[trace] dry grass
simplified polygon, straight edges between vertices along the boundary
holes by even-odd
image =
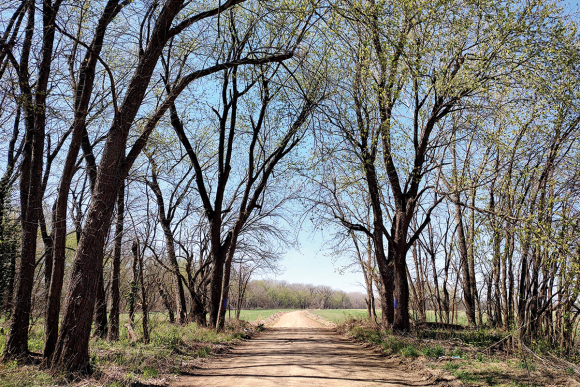
[[[178,375],[190,372],[208,356],[226,351],[237,342],[250,336],[257,328],[246,322],[228,322],[225,329],[219,333],[212,329],[198,327],[195,323],[179,326],[170,324],[163,313],[151,314],[150,329],[150,343],[136,342],[129,340],[126,329],[122,329],[119,342],[111,342],[93,338],[90,343],[91,367],[92,371],[90,375],[56,375],[40,370],[37,365],[18,364],[18,362],[0,363],[0,386],[6,387],[67,385],[72,387],[97,386],[117,387],[142,384],[151,385],[166,385]],[[32,327],[29,344],[31,351],[38,352],[42,351],[42,328],[40,323]],[[135,326],[135,330],[139,338],[142,338],[141,320],[137,318]],[[5,334],[0,333],[0,351],[4,348]],[[121,319],[121,327],[128,318],[124,314]],[[5,322],[1,325],[6,332]]]
[[[575,374],[573,369],[566,369],[553,362],[541,362],[530,354],[507,346],[489,348],[488,344],[492,344],[505,337],[505,333],[493,330],[464,330],[456,332],[450,331],[416,331],[408,335],[393,335],[388,332],[381,331],[377,325],[371,322],[351,319],[339,325],[337,329],[358,341],[365,342],[386,354],[399,359],[409,370],[424,373],[427,378],[433,380],[444,380],[466,386],[528,387],[535,386],[580,386],[580,375]]]

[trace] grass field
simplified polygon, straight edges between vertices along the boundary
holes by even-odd
[[[242,310],[240,314],[240,319],[251,322],[258,320],[264,320],[278,312],[284,312],[293,311],[293,309],[266,309],[264,310]],[[234,318],[236,312],[232,311],[231,318]]]
[[[316,314],[330,321],[337,323],[341,323],[350,318],[363,319],[367,319],[367,313],[366,309],[327,309],[323,310],[313,310],[312,313]],[[464,311],[458,311],[454,316],[450,316],[450,323],[468,326],[466,315]],[[435,311],[427,311],[426,316],[427,322],[435,322],[436,320]],[[418,314],[413,311],[409,311],[413,319],[418,319]],[[376,311],[379,320],[381,317],[381,310]],[[483,320],[485,324],[486,319],[484,315]]]
[[[366,309],[325,309],[321,310],[313,310],[312,313],[316,314],[326,319],[335,323],[341,323],[350,318],[361,319],[366,319],[367,315]],[[278,312],[286,312],[295,310],[293,309],[267,309],[265,310],[242,310],[240,316],[240,320],[251,321],[262,320],[267,318]],[[451,323],[461,325],[468,325],[466,315],[464,311],[459,311],[449,318],[451,318]],[[435,322],[436,320],[435,311],[426,311],[426,317],[428,322]],[[418,315],[415,311],[410,311],[411,317],[414,319],[418,319]],[[379,320],[381,317],[381,311],[380,309],[376,311]],[[234,311],[231,312],[231,319],[235,316]],[[483,320],[486,320],[484,316]]]
[[[339,323],[343,322],[348,319],[354,318],[359,319],[367,319],[367,309],[326,309],[324,310],[312,310],[311,313],[318,315],[326,319],[335,323]],[[380,311],[377,311],[378,316],[380,319]]]

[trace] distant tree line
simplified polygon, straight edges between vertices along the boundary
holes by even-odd
[[[232,305],[238,309],[362,309],[366,308],[364,294],[357,292],[346,293],[340,290],[336,290],[329,286],[320,285],[288,283],[284,281],[266,280],[253,280],[248,283],[243,297],[240,303],[235,297]],[[237,297],[238,293],[234,291],[232,296]]]

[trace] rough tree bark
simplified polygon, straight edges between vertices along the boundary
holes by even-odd
[[[19,135],[19,130],[21,114],[21,108],[18,106],[15,118],[12,136],[9,143],[6,167],[5,171],[0,182],[0,241],[0,262],[3,272],[0,276],[2,282],[0,285],[0,309],[9,317],[12,307],[13,289],[16,272],[15,273],[16,254],[16,244],[14,240],[12,226],[13,222],[6,217],[10,204],[10,199],[9,192],[16,180],[17,176],[15,169],[16,163],[22,152],[23,140],[17,150],[16,145]]]
[[[143,334],[143,343],[149,343],[150,339],[149,332],[149,321],[147,297],[145,283],[144,273],[143,269],[144,265],[144,254],[140,251],[139,247],[139,243],[137,241],[137,248],[136,250],[138,255],[139,269],[139,274],[141,293],[142,320]]]
[[[95,323],[94,336],[103,339],[107,337],[107,306],[106,293],[104,287],[104,280],[103,269],[101,266],[101,272],[99,275],[97,290],[95,319]]]
[[[51,4],[48,0],[43,3],[43,33],[41,55],[34,93],[30,84],[29,65],[30,52],[35,26],[35,1],[27,1],[28,19],[19,64],[12,63],[18,70],[18,76],[25,119],[25,127],[26,131],[22,156],[20,188],[22,237],[21,241],[20,267],[10,328],[3,354],[4,359],[20,358],[28,355],[28,332],[34,272],[36,260],[36,243],[39,217],[42,209],[42,179],[44,142],[45,138],[46,106],[47,93],[52,60],[53,46],[55,34],[55,20],[62,0],[58,0]]]
[[[108,341],[117,341],[119,338],[119,324],[120,302],[120,292],[119,294],[120,282],[121,252],[124,223],[124,207],[125,185],[123,181],[119,190],[117,200],[117,216],[114,243],[113,259],[111,277],[111,306],[109,318]]]
[[[135,312],[138,296],[139,272],[139,258],[138,260],[139,252],[139,246],[136,240],[135,240],[132,245],[131,249],[132,253],[132,279],[130,283],[130,289],[128,297],[129,324],[134,328],[134,320]]]
[[[72,126],[72,137],[62,174],[52,219],[53,254],[52,260],[53,264],[46,308],[45,319],[45,343],[43,353],[43,360],[44,366],[49,366],[54,352],[58,335],[58,328],[60,313],[62,288],[64,279],[66,236],[66,221],[68,196],[73,176],[76,170],[76,162],[86,128],[86,120],[95,78],[95,73],[99,55],[102,49],[106,28],[125,4],[119,5],[119,1],[109,0],[100,19],[92,42],[79,69],[79,77],[76,82],[75,95],[75,105],[74,120]],[[91,191],[95,187],[91,186]]]

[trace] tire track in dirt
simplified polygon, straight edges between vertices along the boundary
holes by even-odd
[[[193,370],[190,376],[183,377],[173,384],[174,387],[221,386],[247,387],[288,386],[292,387],[321,386],[438,386],[420,375],[402,370],[382,356],[349,340],[318,322],[307,317],[303,311],[285,313],[272,327],[257,335],[253,339],[233,348],[230,353],[213,359],[204,364],[203,368]]]

